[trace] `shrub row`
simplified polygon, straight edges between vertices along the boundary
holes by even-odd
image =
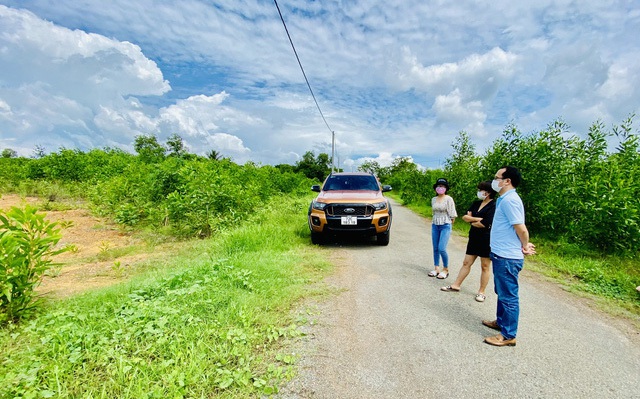
[[[56,194],[49,192],[53,188],[65,187],[66,192],[75,193],[91,201],[98,213],[114,218],[118,222],[128,226],[149,227],[182,237],[205,237],[236,223],[274,196],[307,193],[312,181],[301,174],[269,166],[262,166],[251,163],[239,166],[227,159],[215,160],[194,156],[160,158],[157,162],[146,162],[139,157],[122,151],[109,149],[85,151],[62,149],[58,152],[35,159],[19,158],[0,158],[0,177],[2,181],[1,191],[20,191],[24,194],[43,194],[54,200]]]
[[[524,135],[515,125],[506,126],[501,137],[494,141],[484,154],[478,154],[467,133],[462,131],[452,145],[454,152],[446,161],[444,171],[401,170],[392,174],[391,179],[400,179],[402,200],[428,200],[433,194],[432,185],[441,174],[451,181],[450,194],[455,198],[460,215],[475,198],[477,182],[491,180],[500,166],[511,165],[520,169],[524,180],[518,189],[527,210],[527,225],[533,234],[555,240],[563,239],[605,252],[637,257],[640,245],[640,137],[633,130],[633,115],[620,125],[608,130],[599,122],[593,123],[585,139],[570,134],[568,126],[561,121],[552,122],[545,130]]]

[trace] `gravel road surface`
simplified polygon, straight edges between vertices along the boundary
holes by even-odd
[[[481,325],[481,319],[495,319],[496,299],[491,282],[484,304],[473,301],[479,282],[479,260],[458,293],[441,292],[438,288],[453,282],[462,263],[467,239],[454,234],[449,244],[451,277],[443,281],[426,276],[433,266],[429,221],[395,204],[391,242],[387,248],[364,243],[329,244],[323,249],[337,261],[337,271],[325,282],[338,290],[338,294],[320,303],[310,304],[304,310],[312,322],[307,328],[307,336],[296,344],[295,350],[300,356],[298,376],[280,391],[279,398],[545,398],[640,398],[640,332],[628,324],[611,318],[591,309],[553,284],[545,281],[525,269],[520,276],[521,315],[516,347],[493,347],[482,342],[485,336],[495,335],[495,331]]]

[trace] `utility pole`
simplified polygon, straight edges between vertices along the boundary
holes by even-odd
[[[331,171],[334,172],[335,170],[334,163],[335,145],[335,133],[336,132],[332,131],[332,154],[331,158],[332,162],[332,166]]]

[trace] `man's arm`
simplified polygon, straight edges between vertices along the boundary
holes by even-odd
[[[513,226],[519,239],[520,240],[523,254],[528,255],[532,255],[536,253],[535,249],[535,245],[529,242],[529,233],[527,228],[525,224],[515,224]]]

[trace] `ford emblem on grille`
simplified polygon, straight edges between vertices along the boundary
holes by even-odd
[[[345,208],[344,211],[344,213],[346,213],[350,214],[355,212],[355,209],[353,208]]]

